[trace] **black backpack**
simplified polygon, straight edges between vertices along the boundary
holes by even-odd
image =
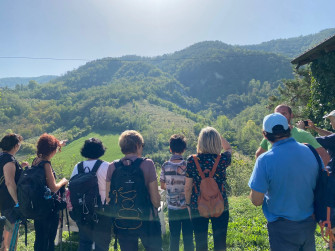
[[[52,194],[46,183],[46,179],[44,165],[51,162],[47,161],[41,161],[37,166],[33,166],[23,171],[17,184],[17,193],[19,205],[19,210],[21,215],[27,219],[40,219],[46,217],[50,212],[54,210],[54,203]]]
[[[140,168],[143,158],[138,158],[130,164],[132,165],[127,166],[120,160],[114,162],[115,170],[112,176],[109,196],[111,200],[109,204],[116,231],[124,230],[139,231],[143,230],[144,222],[149,220],[150,213],[152,206],[149,194],[146,187],[143,173]]]
[[[330,222],[330,215],[327,215],[327,211],[332,211],[326,208],[335,208],[335,174],[333,170],[327,168],[323,169],[322,167],[321,158],[313,147],[307,144],[307,145],[311,150],[315,156],[318,162],[319,168],[316,186],[314,193],[314,212],[315,218],[317,222],[323,222],[329,220]],[[333,226],[335,222],[332,222]]]
[[[90,172],[86,173],[83,166],[83,162],[80,162],[77,166],[78,170],[78,174],[72,177],[69,182],[70,200],[73,207],[72,211],[70,211],[70,215],[72,219],[78,223],[83,224],[88,224],[93,225],[99,221],[97,212],[102,208],[101,198],[99,193],[98,180],[96,173],[103,162],[101,160],[97,160]]]
[[[334,213],[335,205],[335,178],[334,167],[327,168],[327,167],[323,169],[322,166],[321,159],[316,150],[311,146],[307,144],[307,145],[315,156],[318,162],[319,168],[317,180],[316,185],[314,192],[314,216],[317,223],[319,223],[321,234],[324,240],[329,243],[330,250],[333,250],[333,242],[335,238],[334,234],[331,230],[335,225],[335,217]]]

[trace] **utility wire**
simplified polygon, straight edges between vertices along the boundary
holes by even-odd
[[[105,60],[108,61],[119,61],[138,62],[159,61],[169,61],[190,60],[210,59],[227,58],[234,58],[250,56],[262,56],[265,54],[244,54],[242,55],[222,55],[206,57],[184,57],[174,58],[170,57],[168,58],[165,56],[159,56],[151,58],[150,57],[146,58],[138,58],[136,59],[126,58],[130,56],[127,56],[118,58],[114,58],[108,57],[100,59],[96,59],[74,58],[64,58],[42,57],[38,57],[18,56],[0,56],[0,59],[17,59],[38,60],[42,60],[63,61],[85,61],[83,62],[96,61],[94,60],[101,61]],[[141,57],[139,56],[134,56],[137,57]]]

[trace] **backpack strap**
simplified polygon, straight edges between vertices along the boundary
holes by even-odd
[[[95,163],[91,171],[89,171],[95,174],[96,173],[103,162],[102,160],[98,159]]]
[[[47,163],[51,165],[51,162],[49,161],[43,160],[37,164],[36,167],[40,167],[44,168],[44,165]]]
[[[132,163],[133,166],[136,167],[140,167],[141,163],[147,158],[143,158],[142,157],[138,158],[134,161]]]
[[[199,164],[197,156],[195,154],[193,155],[192,155],[197,169],[199,174],[201,178],[201,179],[205,179],[205,176],[202,170],[201,169],[201,168]]]
[[[219,154],[216,159],[212,169],[209,175],[210,178],[213,178],[216,171],[218,165],[221,158],[221,155]],[[202,179],[205,179],[205,176],[203,172],[200,167],[200,164],[199,164],[197,156],[194,153],[193,157],[195,164],[197,168],[198,172]]]
[[[78,173],[84,173],[83,161],[77,164]]]
[[[114,165],[116,169],[122,166],[123,166],[123,164],[121,160],[119,159],[114,161]]]
[[[323,168],[321,167],[323,167],[320,156],[319,155],[314,147],[309,144],[305,144],[312,152],[317,160],[319,166],[319,170],[322,171]]]
[[[221,154],[218,154],[217,158],[216,159],[212,169],[209,175],[209,177],[213,178],[215,174],[217,167],[221,158]]]

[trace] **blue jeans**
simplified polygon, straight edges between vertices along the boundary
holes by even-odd
[[[109,249],[109,245],[111,241],[111,235],[112,223],[111,218],[104,216],[99,216],[99,222],[93,226],[89,225],[77,224],[79,229],[79,246],[78,251],[91,251],[93,242],[95,243],[95,251],[108,251]]]
[[[315,232],[316,224],[313,218],[311,217],[301,221],[291,221],[280,217],[277,221],[272,222],[268,222],[267,226],[268,228],[269,239],[271,251],[283,251],[281,250],[290,251],[315,251]]]
[[[208,251],[208,239],[207,241],[208,233],[208,228],[209,220],[211,220],[213,233],[214,247],[215,251],[219,250],[221,251],[226,250],[226,241],[227,231],[229,216],[229,211],[225,211],[218,217],[204,218],[199,215],[198,210],[192,209],[191,211],[192,219],[191,219],[193,226],[195,236],[196,246],[196,251]]]
[[[179,249],[180,233],[182,229],[184,246],[184,250],[191,251],[195,250],[194,249],[193,238],[193,229],[192,224],[190,220],[189,214],[187,209],[181,209],[177,210],[169,209],[168,212],[169,219],[170,237],[170,251],[178,251]]]

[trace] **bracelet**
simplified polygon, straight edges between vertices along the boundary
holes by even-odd
[[[188,207],[192,206],[191,205],[187,203],[185,205]]]

